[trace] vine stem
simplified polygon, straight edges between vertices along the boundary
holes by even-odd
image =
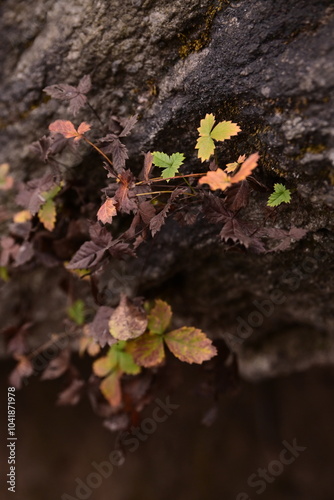
[[[180,179],[188,177],[195,177],[205,175],[208,173],[206,172],[202,172],[204,173],[198,173],[188,174],[177,176],[166,178],[160,177],[149,179],[148,183],[149,182],[155,182],[163,180],[167,180],[176,179],[180,178]],[[140,181],[135,184],[138,185],[139,185],[147,183],[147,181]]]
[[[101,124],[102,125],[104,125],[101,119],[98,114],[94,108],[90,103],[88,100],[86,102],[88,106],[91,110],[95,116]]]
[[[117,173],[115,171],[113,167],[113,163],[101,149],[83,135],[80,136],[85,140],[86,144],[87,143],[97,151],[108,163],[112,168],[112,171],[115,176],[119,179],[119,177]]]
[[[141,193],[135,195],[137,196],[141,196],[155,194],[173,193],[175,191],[173,190],[165,190],[163,191],[154,191],[145,193]],[[195,196],[195,194],[189,193],[182,193],[189,196]]]

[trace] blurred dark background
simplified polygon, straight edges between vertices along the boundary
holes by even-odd
[[[332,482],[334,459],[334,404],[332,396],[334,373],[333,367],[311,370],[285,377],[263,381],[257,384],[241,382],[239,390],[220,398],[218,416],[210,427],[200,423],[212,405],[211,397],[206,397],[200,389],[203,373],[200,367],[184,366],[177,361],[165,376],[172,374],[168,390],[156,391],[154,396],[163,399],[169,394],[171,403],[180,405],[165,422],[158,424],[157,430],[132,453],[127,453],[123,465],[115,468],[112,474],[88,497],[97,500],[200,500],[204,498],[240,500],[257,498],[275,500],[328,500],[332,498]],[[90,463],[105,461],[116,445],[117,434],[103,428],[101,419],[94,415],[87,401],[82,401],[77,407],[57,407],[54,402],[62,385],[61,381],[42,382],[33,377],[27,386],[16,394],[17,404],[17,492],[11,497],[20,500],[58,500],[65,493],[75,498],[76,478],[84,479],[95,470]],[[259,487],[252,487],[247,484],[249,476],[257,473],[258,468],[267,468],[272,460],[277,460],[283,447],[282,440],[292,444],[294,438],[299,446],[307,447],[294,462],[285,466],[281,474],[258,495]],[[143,412],[143,418],[151,415],[156,405],[153,400]],[[1,448],[1,469],[6,468],[6,449],[4,444]],[[5,399],[7,383],[5,375],[1,382],[2,401]],[[1,370],[4,376],[13,364],[2,362]],[[1,430],[6,429],[5,411],[1,411]]]

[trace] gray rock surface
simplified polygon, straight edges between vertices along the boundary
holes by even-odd
[[[138,166],[138,151],[161,148],[168,153],[183,151],[187,156],[189,171],[202,168],[196,158],[194,147],[199,119],[211,111],[220,119],[233,120],[240,124],[243,134],[221,147],[221,161],[257,151],[262,155],[258,178],[270,187],[279,180],[294,190],[293,202],[279,211],[274,225],[288,229],[293,225],[307,229],[308,235],[285,252],[257,255],[220,245],[214,230],[203,223],[187,230],[169,222],[147,255],[140,256],[140,265],[131,262],[121,271],[133,281],[122,286],[153,296],[155,292],[168,298],[177,312],[177,321],[186,320],[200,325],[213,335],[225,338],[239,354],[242,373],[250,379],[276,375],[334,361],[333,259],[334,149],[334,116],[333,93],[334,71],[334,8],[332,0],[283,0],[225,1],[195,0],[190,2],[146,0],[80,1],[26,1],[8,0],[1,3],[0,28],[1,37],[0,126],[1,162],[8,162],[18,179],[30,177],[45,168],[30,155],[29,144],[46,133],[48,123],[59,118],[70,118],[66,106],[49,98],[41,91],[45,86],[63,82],[75,85],[84,74],[91,74],[94,86],[88,98],[105,123],[111,113],[124,117],[139,111],[140,120],[128,143],[131,154],[129,165]],[[274,288],[280,290],[284,298],[257,327],[250,326],[243,342],[232,341],[241,318],[249,323],[249,315],[259,310],[253,303],[268,300]],[[1,308],[8,321],[17,309],[18,295],[7,286]],[[90,110],[83,110],[74,121],[86,120],[98,130],[99,124]],[[251,204],[245,217],[260,218],[258,209]],[[40,319],[40,331],[48,330],[50,317]],[[302,268],[308,255],[313,259],[308,271]],[[79,162],[76,158],[69,158],[73,165]],[[38,294],[39,283],[31,293]],[[42,281],[50,278],[47,272]]]

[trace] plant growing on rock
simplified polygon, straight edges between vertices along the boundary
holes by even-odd
[[[140,298],[121,295],[119,305],[114,309],[105,297],[102,301],[97,291],[101,273],[111,259],[135,258],[138,247],[157,237],[169,217],[192,226],[200,216],[217,228],[217,240],[228,246],[235,245],[260,253],[285,248],[305,235],[305,231],[297,228],[287,230],[267,227],[242,217],[242,210],[247,207],[254,186],[265,187],[253,176],[261,157],[257,151],[220,167],[212,160],[204,172],[183,173],[187,163],[184,153],[146,152],[140,174],[127,166],[128,152],[123,140],[136,125],[137,117],[133,116],[123,122],[112,119],[108,132],[97,139],[90,138],[96,133],[94,127],[83,121],[77,128],[70,120],[57,120],[49,125],[50,134],[33,143],[33,149],[50,168],[40,177],[19,185],[16,201],[23,210],[16,213],[10,227],[10,235],[1,238],[0,277],[7,279],[15,268],[25,269],[40,265],[66,268],[69,283],[74,279],[90,280],[96,306],[94,311],[86,311],[81,298],[73,297],[65,315],[64,332],[53,334],[46,345],[56,345],[65,337],[68,343],[59,349],[42,374],[44,380],[65,376],[68,384],[59,396],[59,404],[76,404],[86,387],[95,412],[104,417],[126,410],[124,395],[134,379],[147,382],[149,372],[165,363],[166,348],[181,361],[200,364],[213,358],[217,352],[210,339],[198,328],[185,326],[174,329],[170,326],[172,318],[171,307],[158,298],[152,306]],[[59,158],[65,147],[77,152],[82,142],[100,154],[106,174],[101,203],[84,204],[85,195],[73,181],[69,181]],[[35,374],[34,362],[43,352],[45,345],[34,351],[29,351],[26,340],[29,322],[7,332],[7,345],[18,362],[10,378],[10,384],[20,388],[24,379]],[[216,124],[214,114],[207,114],[198,127],[199,136],[195,148],[202,163],[210,160],[215,151],[216,143],[230,139],[240,132],[240,126],[228,120]],[[74,115],[88,103],[86,95],[90,89],[90,78],[84,77],[77,87],[61,84],[48,87],[44,90],[54,98],[69,102],[69,109]],[[79,341],[80,355],[88,354],[93,360],[91,378],[86,382],[73,362],[71,347]],[[146,388],[132,392],[132,405],[140,407],[149,390],[149,382]],[[1,176],[2,189],[11,189],[13,183],[6,166],[2,166]],[[271,206],[288,200],[288,190],[279,192],[275,185],[276,199],[271,198]],[[68,192],[77,199],[75,204],[68,202]],[[272,244],[279,239],[280,245]]]

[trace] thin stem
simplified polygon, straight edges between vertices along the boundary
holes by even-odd
[[[167,190],[165,191],[157,191],[142,193],[136,194],[136,196],[141,196],[155,194],[172,193],[173,193],[173,191]]]
[[[113,168],[113,164],[111,160],[105,155],[102,150],[83,135],[80,136],[85,140],[86,144],[87,143],[96,150],[99,154],[103,156],[103,157],[109,164],[112,168],[112,171],[114,175],[118,178],[120,177],[118,175]]]
[[[101,119],[96,111],[93,107],[88,100],[86,102],[88,106],[91,110],[100,123],[104,126],[104,125]]]
[[[165,190],[163,191],[155,191],[151,192],[143,193],[136,194],[136,196],[140,196],[154,194],[155,194],[173,193],[174,191],[167,190],[169,191]],[[190,196],[196,196],[196,194],[188,193],[182,193],[182,194]]]
[[[205,175],[207,174],[207,172],[203,172],[201,173],[196,173],[188,174],[177,176],[166,178],[159,177],[155,178],[149,179],[149,181],[140,181],[135,184],[138,185],[139,185],[147,183],[160,181],[165,180],[163,181],[174,179],[189,177],[195,177]]]

